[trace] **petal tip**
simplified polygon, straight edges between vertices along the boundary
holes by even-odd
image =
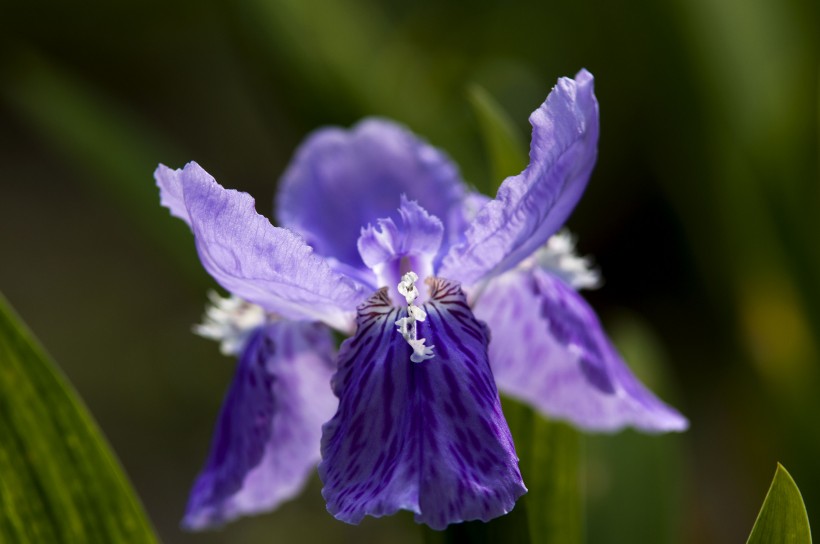
[[[159,184],[159,178],[169,172],[174,171],[163,163],[159,163],[156,168],[153,175],[155,179]]]
[[[594,75],[585,68],[581,68],[577,73],[574,78],[577,84],[581,85],[594,84]]]
[[[659,432],[684,432],[688,430],[690,426],[690,423],[688,419],[673,408],[667,407],[668,412],[665,423],[659,430]]]

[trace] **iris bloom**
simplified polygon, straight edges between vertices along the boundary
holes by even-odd
[[[301,146],[279,185],[277,228],[255,211],[251,196],[224,188],[194,162],[177,171],[161,165],[155,173],[163,204],[191,227],[203,266],[233,297],[217,300],[198,332],[223,341],[223,351],[239,355],[238,367],[219,418],[209,458],[194,487],[183,524],[196,530],[273,508],[298,492],[317,462],[328,510],[340,520],[357,524],[365,515],[384,516],[402,509],[414,511],[416,520],[438,530],[462,520],[487,520],[508,512],[525,490],[512,441],[500,407],[498,389],[530,404],[548,417],[567,420],[586,430],[611,431],[630,425],[650,433],[685,429],[687,421],[642,386],[626,367],[577,289],[594,286],[598,275],[572,253],[571,239],[558,232],[583,193],[596,159],[599,124],[592,75],[582,70],[574,79],[562,78],[530,119],[533,128],[529,167],[503,182],[494,201],[470,191],[447,156],[398,125],[379,119],[365,120],[349,131],[330,127],[316,132]],[[351,335],[334,355],[330,328]]]

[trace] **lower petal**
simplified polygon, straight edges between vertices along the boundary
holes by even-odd
[[[539,269],[511,271],[493,280],[476,304],[475,311],[477,317],[487,322],[494,334],[489,347],[490,361],[500,391],[529,403],[548,417],[566,420],[584,429],[594,431],[613,431],[629,426],[648,432],[682,431],[688,427],[688,422],[681,414],[661,401],[638,381],[618,354],[603,330],[595,313],[578,293],[558,278]]]
[[[378,517],[403,509],[415,512],[416,521],[437,529],[466,520],[488,520],[507,513],[526,490],[521,479],[514,447],[500,404],[487,359],[488,334],[484,326],[474,318],[458,285],[435,279],[429,283],[430,299],[423,306],[428,318],[418,324],[418,334],[435,347],[433,358],[419,363],[410,362],[411,348],[395,328],[396,320],[407,314],[404,308],[392,307],[384,288],[359,308],[357,334],[342,345],[339,356],[339,369],[334,378],[334,390],[340,400],[338,413],[323,427],[322,446],[323,460],[319,467],[329,511],[340,520],[357,524],[367,515]]]
[[[241,355],[234,378],[223,405],[212,442],[211,451],[204,468],[195,482],[182,524],[185,528],[197,530],[221,525],[238,517],[271,510],[299,493],[319,460],[321,425],[331,417],[338,404],[329,387],[332,371],[332,341],[327,327],[311,323],[280,321],[258,329],[249,339]]]

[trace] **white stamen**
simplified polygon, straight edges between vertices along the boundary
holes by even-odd
[[[434,346],[424,346],[425,339],[408,340],[408,342],[414,350],[414,352],[411,356],[411,361],[415,363],[419,363],[435,357],[433,350]]]
[[[212,290],[208,295],[211,303],[206,307],[206,312],[203,318],[203,323],[195,325],[193,329],[194,333],[206,338],[212,339],[220,342],[220,351],[226,355],[237,355],[242,349],[251,331],[264,323],[267,318],[265,311],[261,307],[234,296],[222,297]]]
[[[408,305],[412,305],[413,301],[419,296],[419,292],[415,285],[415,281],[419,280],[418,277],[414,272],[410,271],[403,275],[401,280],[397,287],[400,294],[404,296]]]
[[[411,335],[413,323],[411,323],[411,318],[407,317],[398,319],[396,322],[397,330],[405,339]]]
[[[590,257],[579,257],[575,252],[575,238],[566,230],[562,230],[552,236],[544,246],[532,256],[536,264],[557,275],[576,289],[595,289],[601,285],[601,277],[599,271],[593,267]]]
[[[408,312],[412,317],[415,321],[419,321],[421,322],[425,321],[426,317],[426,312],[420,307],[413,305],[408,305]]]
[[[415,363],[419,363],[423,361],[434,357],[433,350],[434,346],[425,346],[425,339],[417,337],[417,322],[423,322],[426,318],[427,314],[422,308],[413,304],[419,293],[415,285],[418,277],[414,272],[410,271],[403,275],[401,280],[397,287],[400,294],[404,296],[407,302],[407,316],[396,320],[397,330],[413,349],[413,353],[410,360]]]

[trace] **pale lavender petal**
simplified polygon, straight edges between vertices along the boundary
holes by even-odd
[[[433,263],[441,245],[443,234],[443,225],[439,219],[429,214],[416,201],[410,201],[402,194],[399,212],[400,219],[398,224],[391,218],[379,219],[376,226],[369,225],[361,230],[361,234],[357,242],[358,249],[364,264],[375,273],[376,279],[375,283],[380,286],[395,286],[406,271],[412,270],[423,278],[433,275]]]
[[[439,275],[471,285],[486,277],[496,275],[512,268],[532,253],[563,225],[583,193],[596,160],[599,126],[597,101],[594,94],[592,74],[583,69],[574,79],[561,78],[542,106],[531,115],[530,122],[533,127],[529,166],[520,174],[506,179],[502,184],[495,199],[481,209],[467,230],[464,242],[453,246],[443,260]]]
[[[334,378],[334,390],[341,400],[337,414],[323,427],[322,446],[323,460],[318,467],[330,513],[342,521],[358,523],[367,515],[378,517],[392,514],[401,509],[414,511],[416,521],[437,529],[465,520],[480,519],[485,521],[508,512],[526,490],[522,482],[513,445],[487,359],[487,329],[474,318],[457,284],[437,279],[427,283],[431,298],[423,306],[428,318],[418,324],[418,335],[434,346],[435,357],[417,364],[410,361],[411,349],[395,328],[396,320],[406,315],[406,309],[391,306],[384,288],[359,308],[357,334],[342,345],[339,356],[339,369]]]
[[[399,210],[400,220],[398,227],[392,218],[378,219],[377,226],[369,225],[362,229],[357,245],[360,254],[365,265],[371,269],[391,259],[411,255],[427,256],[432,262],[441,244],[443,233],[443,225],[439,219],[431,215],[416,202],[408,200],[403,194]]]
[[[491,364],[499,389],[504,393],[527,402],[548,417],[566,420],[587,431],[613,431],[629,426],[648,432],[682,431],[688,427],[688,422],[681,414],[661,401],[638,381],[615,350],[594,312],[579,294],[559,279],[540,269],[528,270],[515,270],[493,279],[476,303],[475,315],[486,322],[493,332],[489,350]]]
[[[174,170],[164,165],[160,164],[154,172],[154,176],[157,186],[160,190],[160,201],[162,205],[169,209],[171,215],[183,220],[190,226],[191,222],[188,212],[185,205],[183,193],[183,185],[180,179],[183,170]],[[187,175],[192,176],[211,178],[203,169],[191,169]]]
[[[161,189],[162,201],[168,205],[174,215],[183,216],[182,202],[193,232],[199,256],[205,268],[223,287],[236,296],[259,305],[269,311],[291,319],[305,319],[322,321],[341,330],[349,330],[357,304],[366,298],[366,292],[361,284],[332,270],[326,261],[315,254],[300,236],[286,229],[273,227],[267,219],[256,212],[253,199],[247,194],[225,189],[193,161],[174,176],[161,167],[158,171],[158,183]]]
[[[298,494],[320,459],[321,426],[332,416],[338,403],[329,386],[333,368],[332,357],[333,347],[331,335],[326,327],[313,323],[280,321],[259,329],[250,339],[240,358],[233,382],[222,407],[208,459],[192,490],[183,524],[187,529],[198,530],[221,525],[241,516],[269,511]]]
[[[406,195],[444,223],[445,241],[450,239],[450,232],[464,229],[460,206],[466,190],[456,167],[445,154],[422,140],[400,125],[381,119],[366,119],[350,129],[327,128],[316,131],[302,144],[281,180],[277,204],[277,216],[281,223],[301,234],[319,254],[336,259],[348,266],[364,268],[356,245],[361,228],[383,217],[399,221],[400,194]]]

